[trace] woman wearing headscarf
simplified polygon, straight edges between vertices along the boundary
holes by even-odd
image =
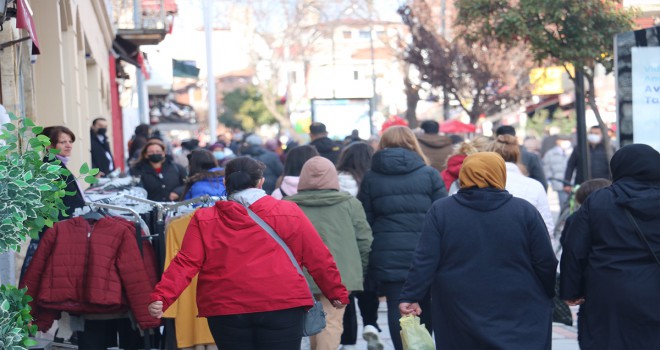
[[[505,190],[507,172],[503,158],[494,152],[484,152],[467,156],[459,173],[461,188],[454,196],[436,201],[427,214],[408,278],[401,293],[399,309],[402,315],[431,313],[437,349],[551,349],[553,297],[557,262],[543,220],[537,210],[525,200],[514,197]],[[432,309],[421,309],[419,303],[431,288]]]
[[[425,215],[434,201],[446,196],[446,191],[439,174],[437,170],[429,166],[415,135],[407,126],[392,126],[383,133],[377,151],[373,156],[371,168],[363,178],[357,197],[362,203],[374,237],[370,254],[368,273],[371,278],[380,283],[381,290],[386,296],[388,308],[388,322],[390,333],[395,349],[402,350],[399,321],[398,302],[401,289],[407,277],[415,248],[422,230],[422,224]],[[423,317],[422,322],[430,329],[433,324],[429,313]],[[428,297],[420,302],[430,306],[430,298]]]
[[[610,163],[614,184],[590,194],[577,213],[569,228],[565,239],[561,261],[560,296],[572,305],[581,304],[578,320],[578,341],[582,350],[623,349],[660,349],[660,260],[660,194],[660,153],[647,145],[636,144],[623,147],[615,153]]]

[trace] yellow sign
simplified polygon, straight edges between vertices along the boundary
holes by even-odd
[[[551,66],[553,67],[536,68],[532,69],[529,74],[530,82],[533,86],[532,91],[532,95],[556,95],[564,92],[564,86],[563,84],[566,71],[563,66]],[[572,65],[567,65],[570,72],[574,75],[574,70]]]

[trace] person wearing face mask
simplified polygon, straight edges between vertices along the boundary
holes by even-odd
[[[102,117],[100,117],[93,120],[90,130],[91,156],[93,168],[98,168],[100,176],[105,176],[110,173],[115,169],[114,162],[108,138],[106,135],[107,131],[108,123],[106,119]]]
[[[589,147],[588,146],[591,175],[591,179],[596,178],[600,178],[611,179],[611,174],[609,168],[609,163],[606,150],[604,145],[602,142],[602,134],[600,128],[597,126],[592,126],[587,136]],[[589,179],[583,174],[579,165],[581,161],[579,157],[579,152],[573,152],[568,160],[564,177],[564,181],[571,183],[575,171],[575,184],[579,184]],[[572,186],[565,186],[564,191],[569,192],[572,190]]]
[[[569,137],[564,135],[558,135],[556,138],[554,147],[550,148],[544,155],[542,159],[543,168],[549,184],[558,194],[560,207],[560,211],[563,211],[566,205],[569,194],[563,190],[564,186],[563,182],[559,180],[562,179],[565,173],[568,159],[572,152],[572,145]]]
[[[173,162],[171,158],[165,154],[166,147],[162,141],[155,139],[151,139],[144,146],[140,154],[139,161],[131,170],[132,175],[140,177],[141,186],[147,190],[147,199],[161,202],[174,201],[179,200],[182,195],[187,174],[186,169],[180,165]]]
[[[213,154],[219,166],[223,166],[227,162],[236,157],[232,150],[226,146],[224,142],[216,142],[208,148]]]

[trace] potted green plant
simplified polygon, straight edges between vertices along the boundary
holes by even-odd
[[[18,117],[10,113],[11,122],[3,125],[0,134],[0,253],[11,250],[16,251],[20,248],[21,243],[30,237],[36,238],[44,226],[51,227],[58,219],[59,215],[65,208],[61,198],[72,194],[65,191],[66,182],[62,179],[70,174],[55,157],[57,150],[51,149],[46,153],[46,148],[51,144],[48,137],[40,134],[44,128],[34,124],[30,119]],[[35,334],[37,326],[31,326],[30,305],[31,298],[25,294],[26,290],[3,284],[0,288],[0,349],[24,349],[37,343],[28,337]],[[80,169],[80,176],[88,183],[94,183],[99,169],[91,169],[85,162]]]

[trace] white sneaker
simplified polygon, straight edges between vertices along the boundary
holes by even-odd
[[[357,349],[356,345],[344,345],[340,347],[339,350],[357,350]]]
[[[379,332],[377,328],[371,325],[364,326],[363,335],[363,339],[367,341],[367,350],[384,350],[384,345],[378,334]]]

